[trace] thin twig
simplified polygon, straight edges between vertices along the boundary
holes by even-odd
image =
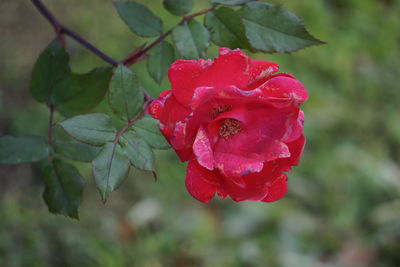
[[[172,28],[170,29],[159,36],[159,38],[158,38],[148,46],[142,50],[138,52],[136,50],[132,52],[129,56],[122,61],[124,65],[129,66],[138,61],[137,59],[138,59],[146,55],[147,52],[155,46],[163,41],[168,35],[172,33],[172,29],[174,28]]]
[[[167,31],[162,34],[153,42],[145,48],[141,47],[137,48],[127,57],[121,62],[109,56],[89,42],[78,34],[68,28],[62,24],[60,22],[49,10],[43,3],[41,0],[30,0],[37,9],[47,20],[54,28],[58,40],[62,43],[64,42],[63,35],[64,34],[70,37],[82,45],[105,61],[115,66],[122,63],[127,66],[130,66],[138,62],[143,59],[147,56],[147,52],[158,44],[162,42],[165,38],[171,34],[173,30],[176,26],[185,24],[189,20],[193,18],[207,13],[214,10],[217,6],[216,4],[210,8],[183,17],[181,21],[176,25]]]
[[[68,28],[61,24],[58,20],[47,8],[42,2],[41,0],[30,0],[37,9],[48,21],[54,28],[58,39],[62,40],[61,34],[64,34],[70,37],[91,51],[105,61],[115,66],[121,63],[106,54],[89,42],[79,35]]]
[[[211,8],[205,9],[201,11],[197,12],[187,16],[184,16],[183,21],[182,19],[181,23],[185,23],[184,22],[189,20],[195,17],[206,14],[209,12],[213,11],[214,10],[219,6],[215,4]]]
[[[176,25],[167,31],[163,33],[154,41],[145,48],[144,49],[139,51],[139,53],[136,48],[129,56],[122,61],[124,65],[129,66],[137,62],[143,57],[145,56],[147,52],[158,44],[162,42],[165,38],[171,34],[173,30],[176,26],[185,24],[189,20],[198,16],[203,15],[209,12],[214,10],[218,6],[216,5],[215,5],[210,8],[197,12],[187,16],[184,16],[180,22]]]
[[[113,66],[117,66],[121,63],[120,62],[109,56],[100,50],[92,44],[87,41],[79,35],[67,28],[63,27],[62,32],[69,36],[84,46],[102,59],[107,62],[113,65]]]
[[[120,137],[131,127],[138,121],[144,117],[147,113],[147,109],[148,105],[154,100],[152,98],[148,98],[148,100],[144,103],[143,108],[143,109],[139,115],[137,115],[135,119],[131,120],[129,120],[127,124],[119,131],[116,134],[116,136],[114,140],[114,143],[117,143]]]

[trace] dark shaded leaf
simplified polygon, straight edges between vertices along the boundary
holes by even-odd
[[[258,1],[256,0],[211,0],[211,4],[219,4],[233,6],[238,5],[242,5],[251,2]]]
[[[114,74],[111,81],[109,91],[109,102],[110,106],[116,115],[123,119],[133,119],[142,109],[144,101],[144,97],[143,93],[140,88],[139,82],[137,76],[129,69],[123,65],[119,65]]]
[[[166,149],[170,148],[170,146],[163,135],[161,133],[159,129],[159,122],[156,120],[152,118],[148,117],[144,117],[144,118],[136,122],[132,128],[132,132],[133,131],[149,144],[152,148],[159,149]]]
[[[245,26],[247,38],[254,49],[266,52],[291,52],[310,46],[323,44],[323,42],[317,39],[308,33],[301,19],[294,14],[284,8],[284,7],[266,3],[250,3],[243,7],[240,13]]]
[[[43,197],[47,205],[50,212],[67,216],[72,218],[79,219],[78,208],[81,202],[84,184],[84,180],[79,173],[75,166],[56,159],[52,161],[50,165],[44,170],[44,177],[45,189],[43,195]]]
[[[61,114],[67,117],[73,116],[88,112],[99,104],[107,91],[112,73],[112,67],[103,67],[101,68],[96,68],[89,72],[84,74],[71,74],[65,79],[55,86],[52,96],[52,103]]]
[[[73,160],[84,162],[91,162],[99,153],[101,149],[98,147],[86,144],[73,141],[60,141],[58,140],[54,142],[54,149],[55,153],[57,153],[66,157]]]
[[[108,143],[104,145],[104,146],[98,156],[94,159],[92,163],[93,167],[93,171],[95,182],[100,192],[103,203],[108,199],[110,193],[113,191],[121,184],[128,174],[129,170],[129,161],[126,154],[122,150],[121,146],[118,144],[112,143]]]
[[[163,24],[161,19],[155,15],[149,8],[142,4],[132,1],[125,2],[115,2],[114,4],[120,16],[133,32],[138,35],[144,37],[153,37],[159,35],[163,30]]]
[[[177,49],[182,56],[187,59],[197,59],[206,56],[206,50],[209,44],[210,35],[207,29],[199,22],[191,18],[186,24],[177,26],[173,30],[172,34],[173,40]]]
[[[33,69],[31,82],[30,87],[32,96],[38,101],[44,103],[49,103],[51,94],[53,89],[55,85],[65,78],[70,73],[69,60],[69,56],[67,53],[58,41],[53,41],[41,54],[35,64]]]
[[[112,124],[111,118],[108,115],[100,113],[93,113],[95,114],[82,115],[71,118],[63,121],[58,124],[70,135],[80,141],[86,143],[94,145],[101,145],[114,140],[117,132],[115,128]]]
[[[40,137],[22,137],[4,136],[0,138],[0,163],[11,164],[16,164],[28,162],[34,162],[39,161],[45,158],[49,155],[49,148],[47,142],[44,138]]]
[[[147,62],[147,68],[150,75],[156,82],[160,84],[165,74],[167,73],[168,69],[175,58],[174,54],[174,50],[173,46],[169,43],[165,41],[154,47],[150,52],[150,56]]]
[[[247,39],[244,26],[239,15],[235,11],[230,8],[226,7],[222,7],[214,11],[206,14],[205,19],[205,25],[209,30],[211,34],[211,38],[214,43],[219,46],[232,48],[233,49],[237,48],[252,49]]]
[[[152,151],[150,146],[139,136],[134,133],[129,131],[124,133],[122,137],[121,143],[123,143],[123,148],[130,161],[133,166],[139,169],[149,171],[154,171],[154,160],[155,160],[153,151]]]
[[[191,11],[193,7],[193,0],[164,0],[163,3],[164,7],[171,13],[175,15],[180,16],[185,14]]]

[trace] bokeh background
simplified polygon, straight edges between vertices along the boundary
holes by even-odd
[[[280,3],[303,18],[311,33],[329,43],[323,46],[308,48],[293,54],[271,55],[259,53],[251,56],[276,62],[281,65],[281,71],[293,73],[309,89],[310,99],[304,105],[306,116],[305,132],[308,142],[300,165],[289,174],[289,191],[285,198],[273,204],[214,199],[210,204],[201,204],[189,196],[184,187],[185,167],[171,151],[160,151],[157,155],[158,182],[154,182],[151,174],[133,170],[121,188],[112,194],[106,205],[102,204],[93,182],[88,164],[78,165],[86,180],[83,203],[80,209],[80,221],[50,214],[41,197],[43,185],[36,165],[0,165],[0,266],[117,266],[289,266],[400,266],[400,0],[287,0],[272,2]],[[28,1],[0,0],[0,135],[46,135],[48,110],[32,100],[29,90],[30,73],[37,57],[54,37],[53,30]],[[92,0],[44,0],[61,21],[114,57],[121,59],[145,41],[133,35],[119,18],[110,1]],[[67,40],[74,72],[85,72],[104,63],[71,40]],[[159,86],[151,80],[145,70],[145,61],[133,66],[146,89],[154,96],[169,87],[167,79]],[[168,14],[162,7],[161,0],[144,1],[165,21],[166,29],[178,22],[180,18]],[[196,0],[195,11],[208,7],[208,1]],[[215,49],[211,49],[209,55],[215,57]],[[97,109],[104,110],[107,106],[102,104]]]

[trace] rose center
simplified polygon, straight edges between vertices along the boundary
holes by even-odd
[[[241,122],[235,119],[224,119],[221,123],[219,131],[219,135],[225,138],[227,138],[236,134],[240,132],[241,130]]]

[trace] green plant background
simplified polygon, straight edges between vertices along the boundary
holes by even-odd
[[[393,266],[400,265],[400,51],[400,0],[287,0],[277,1],[303,18],[310,31],[329,44],[322,46],[309,48],[290,55],[256,54],[252,57],[274,61],[281,65],[281,71],[293,73],[308,89],[311,98],[305,104],[307,145],[300,165],[289,174],[289,193],[281,201],[269,204],[252,202],[235,203],[229,199],[216,199],[207,205],[194,201],[184,188],[185,167],[171,151],[160,151],[157,156],[158,181],[154,182],[151,174],[133,170],[121,188],[112,194],[106,205],[102,204],[93,182],[89,164],[78,165],[87,180],[79,221],[49,214],[42,198],[42,179],[38,174],[38,165],[0,165],[0,266],[143,266],[147,267],[170,266]],[[52,29],[28,1],[0,1],[0,135],[46,134],[48,110],[33,101],[29,91],[30,72],[38,55],[54,37]],[[121,59],[146,40],[134,36],[119,18],[110,1],[88,0],[47,0],[50,9],[66,24],[115,58]],[[74,72],[85,72],[96,66],[106,64],[71,40],[67,40]],[[166,78],[160,87],[151,80],[145,69],[145,61],[133,66],[146,89],[154,96],[169,87]],[[163,18],[167,29],[181,19],[167,13],[162,7],[160,0],[145,1],[154,12]],[[196,0],[195,11],[208,7],[207,1]],[[211,49],[208,56],[216,56],[216,49]],[[96,109],[104,110],[107,105],[101,105]]]

